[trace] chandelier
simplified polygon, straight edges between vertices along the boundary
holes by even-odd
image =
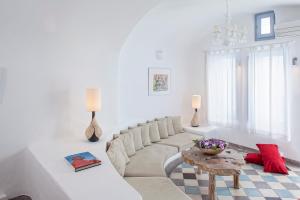
[[[232,23],[232,19],[230,9],[230,4],[229,0],[226,0],[226,23],[222,25],[218,25],[214,26],[213,37],[213,44],[218,45],[230,47],[245,43],[247,42],[247,29],[245,26],[241,26]]]

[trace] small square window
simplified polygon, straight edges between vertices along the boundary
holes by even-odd
[[[275,39],[275,33],[274,29],[275,21],[275,15],[274,11],[269,11],[267,12],[259,13],[255,15],[255,40],[257,41],[266,40]]]
[[[270,17],[265,17],[267,18],[262,18],[261,21],[261,34],[270,34],[271,32],[271,21]]]

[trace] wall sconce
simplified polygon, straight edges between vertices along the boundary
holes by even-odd
[[[155,52],[155,56],[156,60],[159,60],[160,61],[164,59],[164,51],[162,50],[156,50]]]
[[[298,58],[296,57],[295,56],[292,60],[292,66],[296,67],[298,64]]]

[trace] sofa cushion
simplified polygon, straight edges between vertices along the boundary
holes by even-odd
[[[143,200],[192,200],[184,193],[169,179],[165,177],[126,177],[125,180],[138,191],[141,195]]]
[[[179,116],[170,116],[169,118],[173,119],[172,120],[173,126],[176,134],[181,133],[185,132],[184,131],[181,120],[181,117]]]
[[[161,119],[156,119],[158,126],[160,137],[161,139],[165,139],[168,138],[167,122],[167,119],[165,118],[159,118]]]
[[[121,131],[121,133],[119,137],[123,143],[126,152],[129,157],[135,155],[136,152],[135,149],[133,135],[133,134],[127,131],[128,132],[124,131]]]
[[[171,136],[175,135],[175,131],[173,125],[172,118],[168,117],[166,117],[167,121],[167,125],[168,135]]]
[[[119,138],[116,139],[112,140],[111,144],[112,143],[116,143],[116,145],[118,145],[121,150],[126,162],[127,165],[130,161],[130,160],[127,154],[123,143],[121,139]]]
[[[170,137],[166,139],[163,139],[158,143],[161,144],[177,147],[179,152],[180,151],[190,148],[194,145],[193,140],[196,139],[200,139],[198,140],[204,139],[204,137],[200,135],[192,134],[193,133],[184,132],[184,133],[173,135],[175,136],[170,136]]]
[[[160,136],[157,122],[155,121],[151,121],[153,122],[148,122],[149,126],[150,126],[149,131],[151,142],[159,142],[160,140]]]
[[[141,127],[132,127],[134,128],[129,128],[129,132],[132,133],[134,142],[135,150],[137,151],[144,148],[142,141],[142,137],[141,133],[142,131]]]
[[[167,159],[178,152],[177,148],[170,146],[158,144],[152,144],[151,146],[145,147],[145,148],[141,150],[136,152],[136,155],[130,158],[130,161],[125,170],[125,177],[139,177],[160,176],[166,176],[166,173],[164,168],[164,164]]]
[[[126,160],[127,162],[125,155],[126,154],[124,151],[124,146],[122,147],[123,144],[119,138],[118,138],[114,140],[113,140],[110,145],[109,150],[108,148],[107,154],[111,162],[115,168],[121,176],[124,176],[124,174],[126,166]],[[128,157],[127,158],[128,160]]]
[[[139,124],[140,128],[141,126],[141,130],[142,142],[144,147],[147,146],[151,145],[152,144],[150,138],[150,125],[148,124]]]

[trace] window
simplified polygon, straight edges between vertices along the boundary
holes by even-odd
[[[276,47],[263,47],[252,49],[249,55],[248,74],[248,127],[250,131],[261,134],[268,135],[275,138],[288,136],[287,119],[287,96],[286,87],[287,89],[285,56],[287,55],[287,49],[279,45]]]
[[[234,125],[236,109],[235,102],[236,101],[235,94],[236,79],[235,74],[236,62],[234,53],[225,53],[214,54],[207,54],[207,73],[208,95],[208,121],[212,124],[216,124],[226,126],[230,126]]]
[[[255,14],[255,40],[257,41],[266,40],[275,39],[275,33],[274,29],[275,19],[275,15],[274,11],[269,11],[267,12]]]
[[[272,33],[271,32],[271,21],[270,17],[264,17],[266,18],[262,18],[261,21],[261,34],[263,35]]]
[[[246,130],[251,133],[263,135],[273,138],[282,138],[290,141],[289,127],[288,124],[287,71],[289,56],[289,44],[276,44],[264,46],[252,47],[237,53],[207,53],[207,87],[208,109],[208,123],[222,126],[238,128],[242,130]],[[248,65],[246,64],[248,59]]]

